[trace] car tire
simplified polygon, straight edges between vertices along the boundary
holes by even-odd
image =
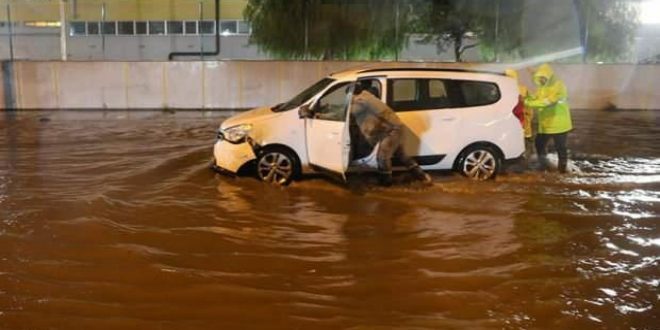
[[[500,154],[494,147],[486,145],[475,145],[463,151],[458,163],[457,170],[463,175],[472,180],[479,181],[483,181],[495,178],[501,169],[502,161]]]
[[[281,147],[265,147],[260,153],[256,161],[256,172],[257,176],[261,181],[280,186],[287,186],[293,179],[298,177],[300,173],[300,165],[298,159],[293,152]]]

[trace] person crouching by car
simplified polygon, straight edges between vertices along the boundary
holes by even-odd
[[[354,89],[351,108],[351,114],[355,120],[360,130],[369,143],[373,146],[379,143],[377,154],[379,177],[379,183],[384,186],[390,186],[392,183],[392,158],[395,157],[412,173],[415,178],[427,184],[432,184],[432,178],[420,168],[416,161],[406,154],[402,147],[402,134],[403,124],[396,114],[393,109],[388,106],[366,89],[361,83],[356,83]]]
[[[550,139],[553,139],[558,155],[558,169],[560,173],[565,173],[567,169],[568,156],[567,145],[568,133],[573,129],[570,110],[567,99],[567,90],[565,84],[555,76],[551,67],[547,64],[543,64],[537,69],[533,75],[533,80],[538,89],[528,96],[525,101],[526,106],[537,109],[539,129],[536,139],[536,147],[539,160],[543,169],[547,168],[548,164],[546,146]]]

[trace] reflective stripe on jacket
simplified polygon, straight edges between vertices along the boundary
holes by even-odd
[[[519,91],[521,96],[523,100],[523,111],[524,117],[523,124],[524,134],[525,138],[529,138],[535,135],[537,130],[533,128],[534,116],[534,109],[524,104],[524,100],[529,94],[527,87],[523,85],[519,85]]]

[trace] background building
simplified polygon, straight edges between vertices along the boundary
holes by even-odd
[[[243,16],[250,0],[0,0],[0,59],[53,60],[168,60],[172,53],[189,53],[176,58],[182,60],[239,59],[252,60],[275,59],[301,59],[262,50],[269,48],[251,41],[252,28]],[[633,4],[620,0],[566,0],[549,2],[538,0],[489,1],[487,6],[480,2],[475,12],[463,9],[448,17],[472,16],[482,24],[482,37],[490,40],[467,40],[466,44],[478,44],[464,51],[461,61],[514,62],[537,56],[536,52],[559,54],[553,60],[608,62],[655,62],[660,44],[660,18],[651,13],[660,9],[660,0],[642,0],[638,17],[621,18],[621,12],[607,12],[623,6],[614,3]],[[303,4],[330,9],[319,17],[308,11],[298,16],[284,15],[281,24],[296,26],[296,30],[284,37],[302,41],[332,35],[342,38],[355,27],[340,30],[346,22],[333,21],[319,22],[325,13],[340,11],[358,13],[355,17],[348,17],[349,24],[366,20],[380,34],[399,33],[403,42],[395,50],[359,57],[349,55],[323,59],[362,60],[456,61],[450,45],[437,43],[445,37],[437,28],[445,19],[441,17],[424,26],[417,21],[432,2],[423,0],[362,0],[358,1],[292,0],[287,5]],[[581,49],[588,49],[591,55],[580,58]],[[381,35],[374,43],[390,42]],[[625,48],[616,50],[619,54],[612,56],[612,49],[618,46]],[[306,26],[299,28],[295,24],[303,20]],[[630,45],[625,45],[621,40],[630,40]],[[216,3],[219,7],[216,23]],[[304,59],[322,59],[317,56]],[[396,6],[396,10],[383,9]],[[371,38],[373,31],[365,35]]]
[[[64,20],[67,60],[167,60],[169,54],[175,52],[187,52],[198,53],[215,51],[216,28],[220,30],[221,50],[219,55],[206,57],[221,59],[265,59],[265,55],[259,53],[257,47],[248,43],[250,27],[243,19],[242,13],[247,0],[219,0],[219,25],[215,20],[215,0],[69,0],[65,1],[53,0],[6,0],[0,2],[0,58],[47,60],[61,58],[61,27]]]

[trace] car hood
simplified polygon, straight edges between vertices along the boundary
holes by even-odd
[[[234,126],[244,124],[252,124],[256,122],[264,120],[278,116],[281,113],[273,112],[270,107],[260,107],[240,113],[231,117],[227,119],[221,124],[220,128],[225,129]]]

